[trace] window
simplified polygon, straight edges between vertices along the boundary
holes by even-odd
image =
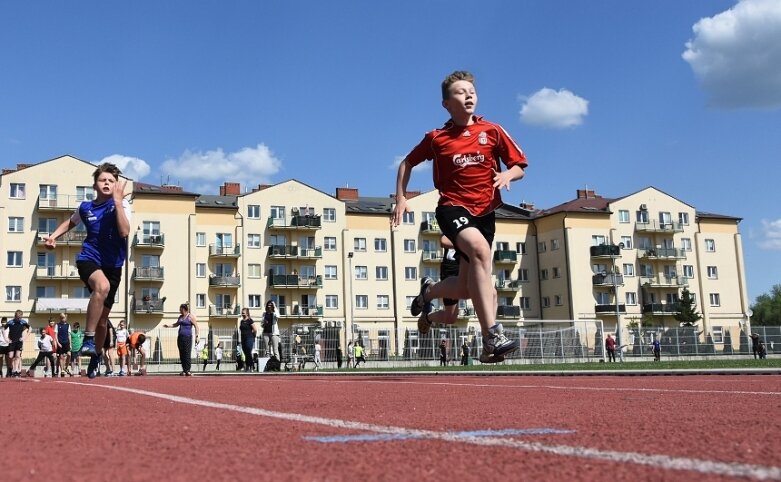
[[[640,265],[640,276],[643,277],[654,277],[655,273],[653,266],[648,264],[644,264]]]
[[[559,278],[560,276],[560,270],[558,267],[554,267],[553,269],[552,267],[552,274],[553,278]]]
[[[610,301],[610,296],[608,293],[600,292],[596,294],[596,298],[597,304],[602,305],[606,305],[611,304]]]
[[[520,301],[520,306],[522,310],[527,310],[531,309],[530,297],[525,296],[520,298],[519,303]]]
[[[545,308],[549,308],[550,306],[550,298],[549,296],[546,296],[542,297],[542,307]]]
[[[682,238],[681,241],[681,246],[684,251],[692,251],[692,246],[691,239],[689,238]]]
[[[705,247],[707,252],[715,252],[715,240],[711,239],[705,239]]]
[[[354,238],[354,250],[357,251],[365,252],[367,248],[366,242],[366,238]]]
[[[325,298],[325,308],[328,309],[338,309],[338,296],[336,295],[326,295]]]
[[[689,225],[689,213],[684,212],[680,212],[678,217],[680,225]]]
[[[261,247],[261,238],[260,234],[248,234],[247,237],[247,247],[256,249]]]
[[[196,263],[195,270],[195,276],[201,278],[206,276],[206,264],[204,263]]]
[[[716,266],[707,266],[707,277],[710,279],[717,279],[718,277],[718,271]]]
[[[41,200],[46,200],[55,201],[54,205],[56,206],[57,194],[57,185],[47,185],[43,184],[39,186],[39,196]]]
[[[526,254],[526,243],[524,242],[517,242],[516,245],[516,253],[519,254]]]
[[[552,240],[551,241],[551,250],[558,250],[559,248],[559,241],[558,239],[554,239]]]
[[[260,278],[262,270],[261,269],[261,265],[259,264],[255,264],[251,263],[247,265],[247,277],[250,278]]]
[[[261,306],[261,295],[259,294],[249,294],[248,297],[247,307],[250,308],[260,308]]]
[[[406,304],[406,309],[409,310],[411,306],[413,301],[416,296],[406,296],[405,300]]]
[[[326,280],[336,280],[337,278],[337,266],[335,265],[326,265],[324,269],[324,275]]]
[[[20,233],[24,231],[24,217],[8,217],[8,232],[16,232]]]
[[[637,293],[635,292],[626,292],[625,295],[626,305],[636,305],[637,303]]]
[[[329,222],[335,222],[336,220],[336,209],[334,208],[323,208],[323,213],[322,217],[324,221]]]
[[[325,237],[324,240],[324,250],[329,251],[334,251],[337,249],[336,246],[336,238],[334,237]]]
[[[538,242],[538,252],[546,252],[547,250],[547,245],[545,241],[540,241],[542,242]]]
[[[635,276],[635,268],[634,264],[628,263],[624,264],[623,265],[623,275],[626,276]]]
[[[718,293],[710,293],[709,296],[710,306],[711,306],[715,307],[720,306],[720,294]]]
[[[632,236],[621,236],[621,242],[623,245],[623,249],[633,249],[633,240]]]
[[[197,294],[196,295],[196,308],[204,308],[206,304],[205,302],[206,298],[205,294],[201,293]]]
[[[415,219],[414,212],[412,211],[407,211],[403,213],[402,222],[404,224],[413,224],[415,223]]]
[[[250,219],[260,219],[260,206],[258,205],[248,205],[247,208],[247,217]]]
[[[405,267],[405,280],[416,280],[417,278],[417,268],[415,267]]]
[[[562,304],[562,299],[561,295],[555,295],[554,298],[554,304],[557,306],[561,306]]]
[[[409,253],[414,253],[416,250],[416,244],[414,239],[406,239],[403,241],[404,247],[404,252]]]
[[[431,267],[425,266],[424,265],[422,273],[422,277],[427,277],[435,280],[440,278],[439,277],[439,268],[435,267]]]
[[[388,309],[389,307],[389,296],[387,295],[377,295],[377,309]]]
[[[55,231],[60,222],[55,218],[39,218],[38,223],[38,227],[39,235],[49,234]]]
[[[367,266],[355,266],[354,270],[355,272],[355,279],[361,280],[365,280],[368,279],[368,273]]]
[[[606,236],[602,235],[592,235],[592,246],[599,246],[607,244],[607,240]]]
[[[694,273],[693,266],[691,265],[683,265],[683,277],[688,278],[692,278],[694,277]]]
[[[547,280],[549,277],[548,273],[548,269],[542,269],[540,272],[540,276],[541,280]]]
[[[73,297],[77,299],[85,299],[90,298],[91,294],[88,288],[84,286],[80,286],[82,287],[75,287],[73,293]]]
[[[25,183],[11,183],[10,188],[9,197],[12,199],[25,199]]]
[[[648,224],[649,222],[649,215],[647,210],[640,210],[636,212],[636,222],[640,224]]]
[[[374,241],[374,248],[375,252],[386,252],[387,250],[387,242],[386,238],[375,238]]]
[[[713,342],[716,343],[720,343],[718,344],[724,343],[724,331],[723,326],[712,326],[712,334]]]
[[[76,201],[90,201],[95,199],[95,192],[93,186],[76,186]]]
[[[638,240],[638,248],[641,249],[648,250],[646,249],[651,249],[651,241],[649,237],[639,237]]]
[[[22,251],[7,251],[7,267],[22,267]]]
[[[21,286],[6,286],[6,301],[13,302],[21,302]]]
[[[36,298],[55,298],[55,288],[52,286],[36,286]]]
[[[520,268],[518,271],[518,279],[519,281],[523,281],[525,282],[529,280],[528,273],[528,269],[524,268]]]
[[[619,223],[629,223],[630,221],[630,215],[628,210],[619,210],[618,214],[619,219]]]
[[[377,280],[387,280],[388,278],[388,268],[385,266],[377,266],[375,269],[375,276]]]
[[[233,247],[232,237],[232,233],[215,233],[215,245],[218,247],[230,248]]]
[[[358,309],[368,309],[368,295],[356,295],[355,298],[355,308]]]
[[[197,232],[196,234],[196,238],[195,242],[196,246],[206,246],[206,233],[202,232]]]
[[[660,226],[664,227],[667,226],[671,226],[672,224],[672,217],[670,212],[659,212],[659,220]]]

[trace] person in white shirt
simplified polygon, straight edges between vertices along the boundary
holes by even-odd
[[[319,342],[317,342],[314,346],[314,355],[315,371],[319,370],[321,367],[321,346]]]
[[[36,359],[27,371],[27,377],[34,377],[35,370],[38,364],[45,360],[44,359],[48,360],[52,367],[56,366],[53,354],[54,348],[54,339],[47,333],[45,328],[40,328],[40,336],[37,342],[39,353]],[[46,372],[45,377],[50,376]]]
[[[223,356],[223,350],[221,342],[219,342],[216,347],[214,353],[215,358],[216,362],[216,370],[218,371],[220,370],[220,366]]]
[[[0,378],[2,378],[3,361],[5,364],[8,378],[12,370],[11,367],[10,349],[7,331],[7,317],[2,317],[2,325],[0,328]]]
[[[116,330],[116,346],[119,368],[118,376],[126,376],[130,371],[129,361],[128,356],[129,352],[127,344],[129,333],[126,327],[126,323],[124,319],[121,319]],[[126,367],[128,371],[124,371]]]

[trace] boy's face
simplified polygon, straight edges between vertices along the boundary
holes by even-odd
[[[106,172],[102,172],[98,177],[98,178],[94,185],[95,191],[102,194],[104,196],[108,197],[112,196],[113,189],[116,182],[116,178],[110,173]]]
[[[464,80],[459,80],[450,85],[448,89],[449,95],[448,99],[442,101],[442,106],[455,118],[474,114],[477,103],[477,96],[475,88],[471,82]]]

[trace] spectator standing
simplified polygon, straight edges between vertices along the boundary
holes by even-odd
[[[348,359],[346,368],[349,369],[355,367],[355,354],[354,350],[353,343],[354,342],[350,341],[347,346],[347,349]]]
[[[461,360],[461,365],[463,366],[467,366],[469,361],[470,349],[467,342],[466,338],[465,337],[462,345],[461,348],[462,355]]]
[[[223,350],[221,342],[218,342],[218,343],[215,349],[214,353],[216,364],[216,370],[220,372],[220,367],[223,356]]]
[[[750,336],[752,345],[752,351],[754,358],[755,359],[760,358],[760,352],[759,347],[760,339],[758,334],[753,332]]]
[[[191,369],[192,360],[193,334],[197,339],[199,336],[199,330],[196,318],[189,310],[188,304],[184,303],[180,305],[180,315],[175,323],[171,325],[164,324],[164,328],[174,327],[178,327],[177,344],[182,369],[181,376],[192,376]]]
[[[443,338],[440,343],[439,345],[440,357],[440,365],[442,366],[446,366],[448,365],[447,354],[447,344],[445,339]]]
[[[252,353],[257,335],[257,327],[255,322],[250,316],[249,309],[243,308],[241,312],[241,319],[239,322],[239,332],[241,344],[241,349],[244,356],[244,372],[254,371],[254,365]]]
[[[279,361],[278,345],[280,340],[278,322],[279,318],[275,303],[270,299],[266,304],[265,311],[263,315],[262,326],[263,339],[266,345],[267,355],[271,357],[276,357]]]
[[[81,365],[81,349],[84,337],[84,333],[80,328],[79,322],[74,322],[70,331],[70,342],[71,347],[70,362],[72,370],[71,375],[77,374],[81,375],[82,366]]]
[[[119,367],[118,376],[124,376],[130,373],[130,367],[128,357],[129,353],[127,344],[129,335],[128,331],[126,328],[126,322],[123,318],[119,323],[116,332],[116,349]]]
[[[357,343],[356,343],[354,347],[355,359],[355,368],[358,368],[359,364],[362,362],[366,365],[366,360],[364,354],[365,353],[364,349],[361,344]]]
[[[200,352],[200,357],[202,361],[203,365],[202,366],[202,371],[205,371],[208,364],[208,347],[206,343],[204,343],[202,348]]]
[[[321,346],[319,342],[317,342],[314,346],[314,357],[315,371],[318,371],[321,367]]]
[[[107,331],[105,336],[103,349],[105,369],[104,376],[114,376],[114,359],[116,355],[116,346],[117,342],[116,329],[112,322],[109,318],[107,321]]]
[[[71,376],[68,360],[71,351],[70,330],[70,326],[67,321],[67,314],[62,312],[59,316],[59,321],[55,326],[56,335],[55,339],[57,343],[56,353],[57,357],[57,367],[61,377],[65,377],[66,373]]]
[[[13,318],[7,322],[7,335],[9,343],[9,353],[12,363],[12,372],[11,376],[17,377],[21,377],[23,342],[25,337],[30,329],[29,323],[22,317],[24,313],[20,310],[16,310]]]
[[[659,338],[655,337],[653,342],[652,343],[654,357],[654,361],[660,361],[661,348],[661,344]]]
[[[244,369],[244,355],[241,344],[237,344],[235,349],[236,367],[236,371],[240,371]]]
[[[0,321],[0,378],[3,378],[3,364],[5,364],[6,372],[6,377],[10,377],[11,373],[11,359],[9,355],[10,348],[7,330],[7,317],[3,317]]]
[[[48,334],[48,330],[44,327],[39,329],[40,336],[37,342],[39,351],[38,355],[33,363],[27,371],[27,377],[34,377],[36,367],[44,360],[48,360],[52,367],[56,366],[53,354],[54,350],[54,339]],[[49,377],[48,371],[44,370],[44,378]]]
[[[50,317],[45,328],[46,332],[52,339],[53,348],[52,351],[54,355],[58,350],[57,338],[56,329],[56,323],[54,318]],[[50,359],[46,358],[44,370],[45,376],[51,368],[51,373],[54,378],[58,375],[56,364],[50,364],[49,360]],[[54,359],[54,356],[51,358]]]
[[[608,362],[616,362],[615,355],[615,351],[616,347],[615,340],[610,334],[608,334],[605,342],[605,346],[608,357]]]

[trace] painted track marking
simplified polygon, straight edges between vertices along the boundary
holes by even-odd
[[[418,438],[493,447],[514,448],[525,451],[606,461],[650,466],[669,469],[691,471],[708,474],[737,477],[748,477],[763,480],[781,480],[781,467],[764,466],[738,463],[729,463],[683,457],[604,450],[585,447],[558,445],[548,445],[512,439],[459,436],[451,433],[380,425],[293,413],[281,412],[196,399],[181,396],[124,387],[76,382],[61,382],[69,384],[124,392],[161,399],[173,402],[265,417],[331,427],[384,434],[409,435]]]
[[[533,428],[529,429],[480,430],[454,432],[447,432],[457,437],[490,437],[513,436],[544,435],[555,434],[570,434],[576,432],[573,430],[565,430],[549,428]],[[379,434],[360,434],[358,435],[311,436],[303,437],[306,440],[328,443],[367,442],[380,441],[411,440],[421,438],[413,435]]]

